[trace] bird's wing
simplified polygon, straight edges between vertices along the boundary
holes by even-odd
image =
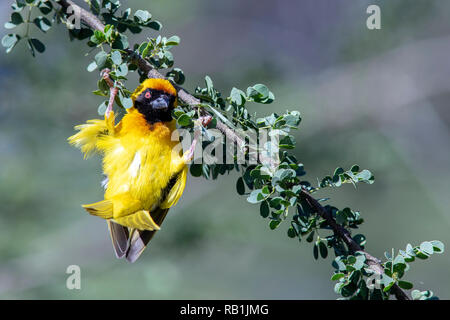
[[[169,208],[173,206],[177,203],[183,192],[185,188],[188,168],[186,165],[179,173],[172,178],[169,182],[168,188],[166,188],[166,195],[164,199],[160,205],[160,207],[164,209]]]
[[[76,126],[75,127],[79,132],[72,136],[68,138],[69,143],[80,149],[85,155],[85,159],[97,150],[101,149],[98,144],[101,137],[103,141],[106,137],[112,138],[117,130],[119,129],[120,123],[116,126],[114,126],[115,118],[114,114],[115,113],[111,112],[110,116],[104,120],[97,119],[89,120],[84,124]]]

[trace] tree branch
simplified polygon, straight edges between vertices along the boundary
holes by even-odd
[[[380,260],[363,250],[352,238],[349,231],[339,224],[336,221],[315,198],[310,195],[307,191],[303,190],[302,195],[311,207],[315,210],[317,214],[324,218],[331,227],[337,236],[341,238],[348,247],[350,252],[354,253],[358,251],[363,252],[366,258],[366,262],[372,270],[378,274],[383,274],[384,271]],[[105,27],[97,17],[79,6],[70,0],[56,0],[64,10],[67,15],[71,15],[75,12],[79,12],[81,21],[94,30],[98,30],[103,31]],[[127,49],[126,51],[129,56],[137,65],[140,70],[147,74],[147,78],[165,78],[162,74],[157,71],[149,62],[138,55],[132,49]],[[224,123],[218,120],[216,127],[232,141],[236,143],[240,148],[245,148],[245,141]],[[196,109],[201,101],[187,92],[186,90],[178,86],[175,86],[178,92],[178,98],[185,103]],[[397,285],[395,284],[390,288],[398,300],[410,300],[409,296]],[[70,7],[72,10],[68,11]]]
[[[354,253],[358,251],[363,253],[366,258],[366,262],[371,270],[380,275],[384,273],[384,270],[380,260],[363,250],[358,243],[354,241],[350,234],[350,232],[341,225],[337,223],[335,219],[331,215],[308,191],[302,190],[301,196],[305,199],[310,206],[314,209],[317,214],[326,220],[333,230],[336,235],[344,241],[348,248],[351,253]],[[410,300],[409,296],[395,283],[390,289],[398,300]]]
[[[103,31],[105,27],[103,23],[94,15],[88,11],[84,9],[70,0],[54,0],[59,3],[64,10],[67,15],[80,14],[80,20],[93,29]]]

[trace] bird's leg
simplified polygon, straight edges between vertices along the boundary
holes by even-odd
[[[118,89],[114,84],[112,80],[109,75],[110,71],[110,69],[106,68],[101,71],[101,75],[102,77],[106,82],[110,88],[110,96],[108,105],[105,113],[105,117],[108,118],[112,110],[115,98],[118,93]]]
[[[201,135],[201,131],[203,127],[207,126],[212,120],[212,116],[208,115],[204,116],[201,116],[196,122],[194,128],[194,138],[190,147],[184,154],[183,157],[184,162],[187,163],[191,161],[193,159],[196,146]]]

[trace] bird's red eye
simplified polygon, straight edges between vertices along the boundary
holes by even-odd
[[[151,93],[150,92],[146,92],[145,94],[145,98],[148,99],[152,98],[151,97]]]

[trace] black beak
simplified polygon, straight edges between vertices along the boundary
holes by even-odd
[[[165,96],[161,96],[151,102],[151,105],[154,110],[167,110],[169,105],[169,101],[168,97]]]

